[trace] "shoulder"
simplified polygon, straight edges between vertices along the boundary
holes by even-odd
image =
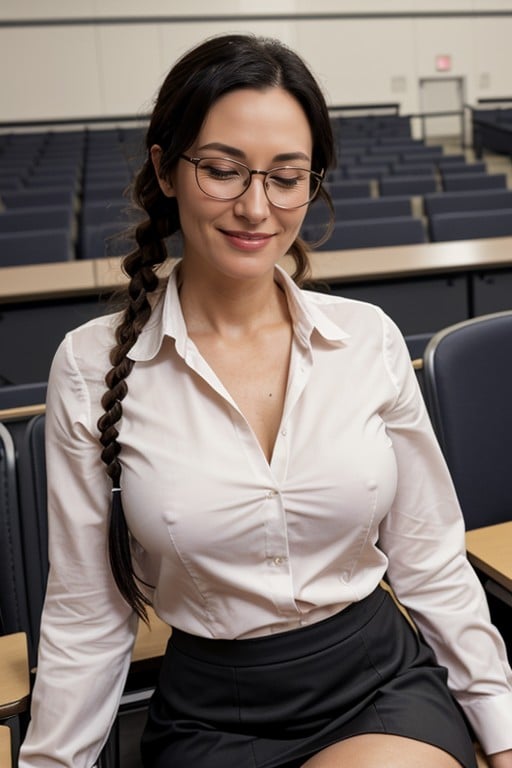
[[[120,317],[118,313],[96,318],[68,332],[58,347],[53,360],[49,377],[47,399],[47,414],[57,416],[62,421],[82,422],[88,424],[94,423],[100,413],[100,404],[102,395],[106,388],[105,377],[110,367],[110,352],[115,342],[115,330]]]
[[[115,332],[120,319],[120,313],[114,313],[95,318],[70,331],[66,334],[57,351],[54,363],[66,364],[77,368],[87,379],[98,370],[102,371],[104,377],[109,361],[110,352],[115,343]]]
[[[379,306],[365,301],[343,297],[335,294],[318,292],[311,290],[303,289],[301,292],[304,304],[312,314],[324,316],[344,331],[352,336],[372,331],[374,333],[381,334],[397,328],[394,322]]]

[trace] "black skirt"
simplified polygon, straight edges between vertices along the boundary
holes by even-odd
[[[241,640],[217,640],[200,638],[174,629],[162,666],[158,686],[150,703],[147,725],[141,742],[144,768],[297,768],[318,751],[345,738],[366,733],[393,734],[427,742],[448,752],[466,768],[476,768],[474,748],[464,719],[446,685],[447,671],[438,665],[431,650],[410,625],[387,592],[380,587],[368,597],[332,617],[310,626],[260,638]]]

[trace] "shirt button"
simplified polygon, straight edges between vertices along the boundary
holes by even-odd
[[[266,495],[267,498],[272,498],[276,496],[278,492],[275,490],[269,490]]]
[[[285,562],[286,558],[278,556],[273,559],[273,564],[276,566],[282,566]]]
[[[288,435],[287,434],[287,429],[285,428],[284,427],[281,431],[281,435],[284,436]]]

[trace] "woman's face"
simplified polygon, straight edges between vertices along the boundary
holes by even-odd
[[[198,268],[204,275],[206,269],[233,279],[256,278],[272,271],[275,264],[289,249],[299,231],[308,206],[285,210],[272,205],[265,194],[263,175],[253,175],[250,186],[239,198],[231,200],[217,200],[207,196],[197,185],[195,165],[184,159],[180,159],[168,180],[159,180],[165,195],[176,197],[179,209],[187,271]],[[284,89],[276,87],[264,90],[242,89],[225,94],[212,106],[195,141],[186,153],[189,157],[237,160],[252,169],[265,171],[276,167],[289,166],[311,169],[312,136],[308,120],[299,103]],[[152,157],[158,170],[160,149],[153,146]],[[225,174],[224,166],[214,163],[214,172]]]

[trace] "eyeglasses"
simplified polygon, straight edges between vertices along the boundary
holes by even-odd
[[[302,207],[312,201],[318,192],[323,178],[323,171],[319,173],[303,168],[291,166],[276,167],[266,171],[254,170],[242,163],[227,158],[209,157],[192,157],[182,154],[181,158],[195,165],[196,182],[203,193],[214,199],[227,201],[237,199],[247,191],[255,175],[263,175],[263,186],[267,199],[273,206],[284,209],[293,209]]]

